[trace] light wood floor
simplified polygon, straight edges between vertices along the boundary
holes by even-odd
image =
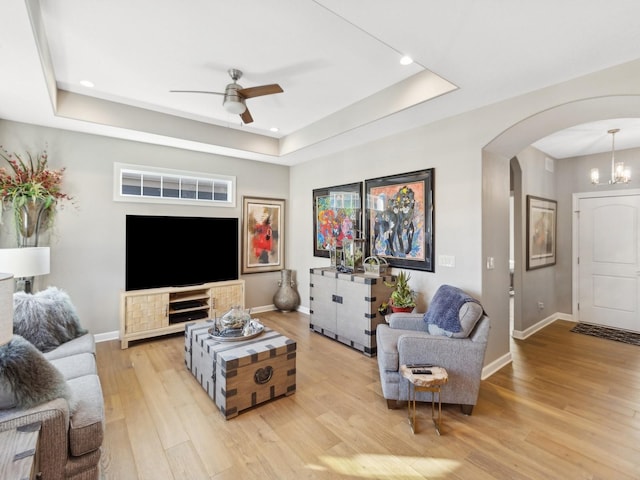
[[[257,316],[267,325],[297,341],[297,390],[294,395],[277,399],[226,421],[184,365],[184,339],[180,335],[131,344],[131,348],[121,351],[119,341],[98,343],[97,355],[106,408],[106,432],[102,461],[103,477],[111,479],[393,479],[640,479],[640,347],[570,333],[571,322],[557,321],[525,341],[513,341],[513,363],[482,382],[479,401],[471,417],[462,415],[458,407],[444,406],[443,436],[438,437],[429,419],[430,411],[426,405],[419,407],[419,431],[412,435],[404,409],[388,410],[381,394],[376,360],[310,331],[306,314],[269,312]]]

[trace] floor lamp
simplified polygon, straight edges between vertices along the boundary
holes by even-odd
[[[0,249],[0,272],[7,272],[12,273],[15,279],[16,291],[23,290],[27,293],[32,293],[33,277],[50,273],[50,247],[23,247],[21,248],[8,248]]]

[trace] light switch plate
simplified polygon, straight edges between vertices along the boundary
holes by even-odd
[[[439,255],[438,260],[438,264],[439,266],[448,267],[452,268],[455,267],[455,256],[449,255]]]

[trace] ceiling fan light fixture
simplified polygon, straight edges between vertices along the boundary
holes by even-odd
[[[229,113],[236,114],[241,114],[245,112],[247,107],[243,102],[235,99],[226,98],[223,102],[223,106]]]
[[[197,93],[204,94],[223,95],[223,106],[228,113],[240,115],[241,119],[244,124],[248,124],[253,122],[252,116],[245,103],[247,98],[252,98],[284,92],[278,84],[262,85],[248,88],[244,88],[236,81],[242,77],[242,71],[235,69],[230,69],[228,72],[234,82],[227,85],[224,93],[212,91],[196,90],[170,90],[170,92],[177,93]]]
[[[238,92],[242,87],[235,81],[241,76],[241,72],[233,70],[233,77],[234,83],[228,84],[226,88],[223,103],[224,108],[230,113],[235,114],[243,114],[247,109],[242,96]],[[231,75],[232,71],[229,72]]]

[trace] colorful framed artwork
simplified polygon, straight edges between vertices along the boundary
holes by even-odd
[[[284,230],[285,200],[279,199],[243,197],[242,246],[242,274],[266,272],[284,269]]]
[[[529,270],[550,266],[556,264],[557,202],[553,200],[527,195],[527,252],[526,269]]]
[[[384,258],[390,266],[434,272],[434,168],[419,171],[373,179],[365,180],[366,208],[366,228],[369,244],[369,255]]]
[[[344,185],[313,190],[313,206],[314,222],[313,226],[314,256],[329,257],[331,249],[341,248],[343,239],[363,238],[362,221],[362,184],[358,182]]]

